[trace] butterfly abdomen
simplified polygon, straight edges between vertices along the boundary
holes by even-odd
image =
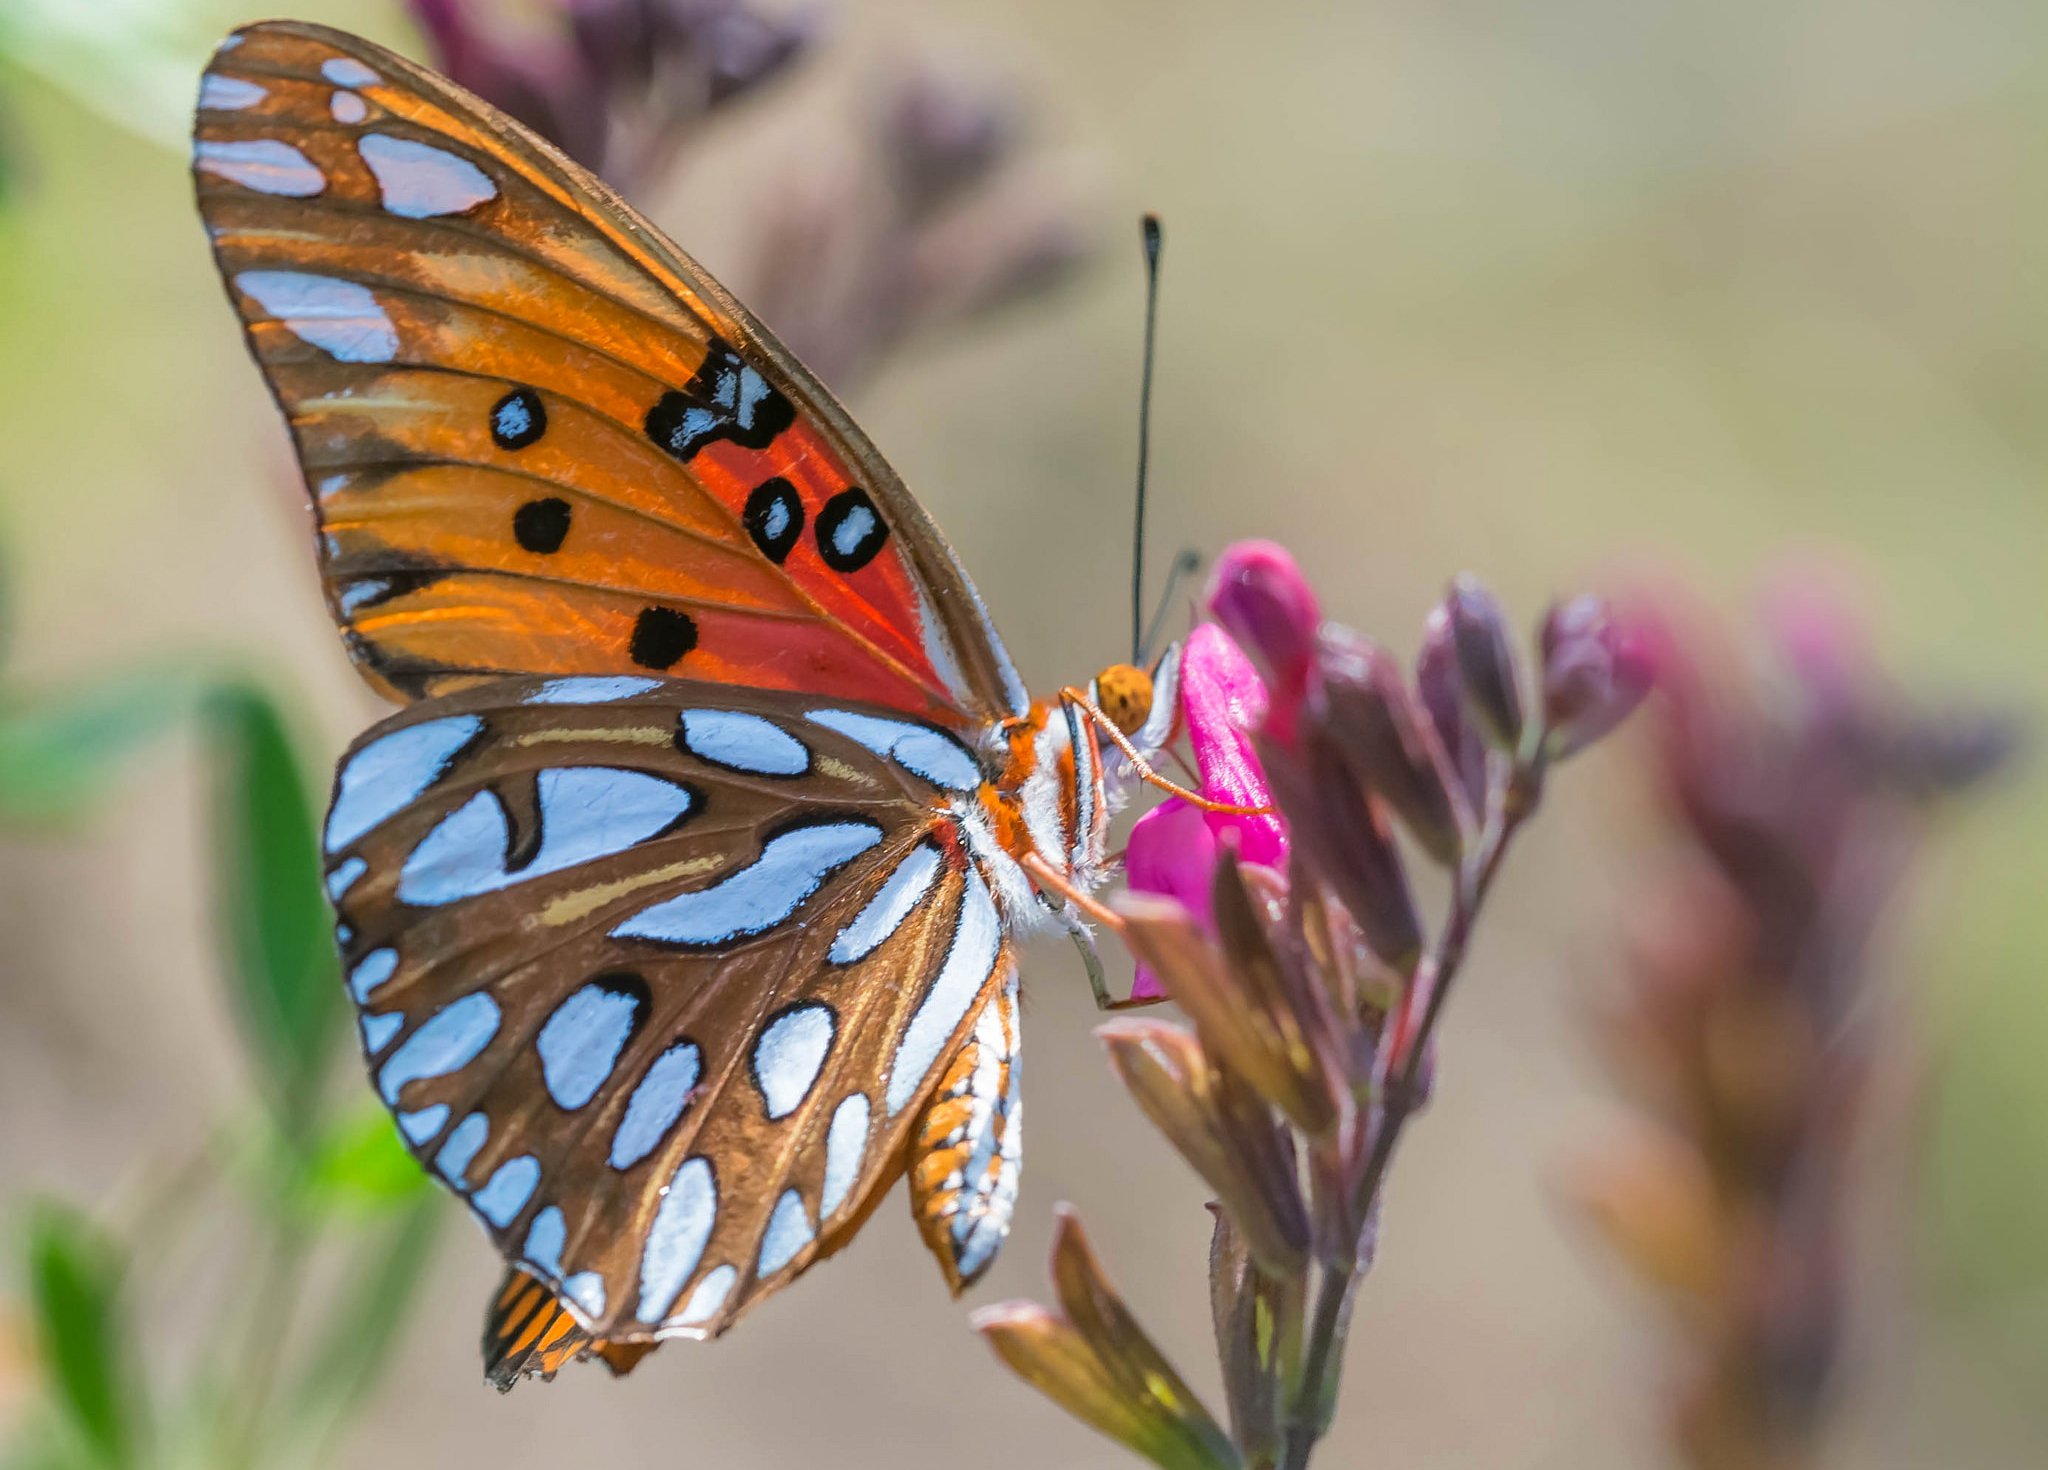
[[[957,1295],[991,1265],[1008,1229],[1017,1194],[1021,1164],[1021,1113],[1017,982],[1013,972],[1005,988],[984,1007],[965,1044],[960,1048],[919,1121],[910,1171],[912,1210],[919,1227]]]

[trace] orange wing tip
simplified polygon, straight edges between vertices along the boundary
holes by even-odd
[[[604,1362],[614,1377],[624,1377],[659,1344],[651,1341],[625,1342],[594,1338],[542,1282],[522,1269],[512,1268],[493,1302],[482,1339],[486,1382],[506,1393],[521,1381],[533,1377],[550,1382],[565,1364],[593,1356]]]

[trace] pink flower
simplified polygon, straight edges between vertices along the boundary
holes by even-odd
[[[1271,807],[1271,795],[1251,738],[1266,719],[1269,703],[1265,684],[1247,656],[1220,627],[1202,623],[1191,633],[1183,652],[1179,684],[1182,718],[1200,775],[1199,790],[1204,799],[1228,805]],[[1127,847],[1127,881],[1131,891],[1163,894],[1177,899],[1208,926],[1211,912],[1211,886],[1219,850],[1228,842],[1245,861],[1284,870],[1288,851],[1286,829],[1279,816],[1208,812],[1172,797],[1137,821]],[[1141,965],[1133,982],[1133,999],[1160,999],[1165,995],[1154,975]]]
[[[1291,744],[1296,714],[1313,678],[1321,616],[1318,599],[1291,554],[1275,542],[1254,540],[1234,543],[1219,557],[1211,577],[1206,600],[1212,617],[1248,652],[1271,687],[1273,698],[1265,733]]]

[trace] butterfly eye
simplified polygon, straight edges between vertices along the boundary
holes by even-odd
[[[1144,670],[1128,664],[1116,664],[1101,670],[1095,681],[1095,703],[1125,735],[1132,735],[1145,726],[1151,712],[1154,696],[1153,679]]]

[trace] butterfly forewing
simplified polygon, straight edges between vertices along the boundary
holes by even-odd
[[[678,681],[613,677],[502,681],[422,702],[368,733],[341,762],[326,831],[330,877],[372,1077],[418,1157],[465,1198],[508,1257],[551,1286],[592,1336],[616,1342],[714,1333],[842,1240],[900,1168],[925,1100],[1012,969],[1005,923],[946,809],[979,783],[974,754],[943,730],[876,706]]]
[[[832,397],[715,283],[592,176],[488,105],[375,45],[321,27],[275,22],[242,30],[217,53],[202,85],[193,163],[202,213],[255,354],[291,423],[316,512],[329,599],[367,678],[395,698],[430,696],[496,674],[661,674],[881,703],[966,727],[1024,712],[1027,698],[963,571],[920,508]]]

